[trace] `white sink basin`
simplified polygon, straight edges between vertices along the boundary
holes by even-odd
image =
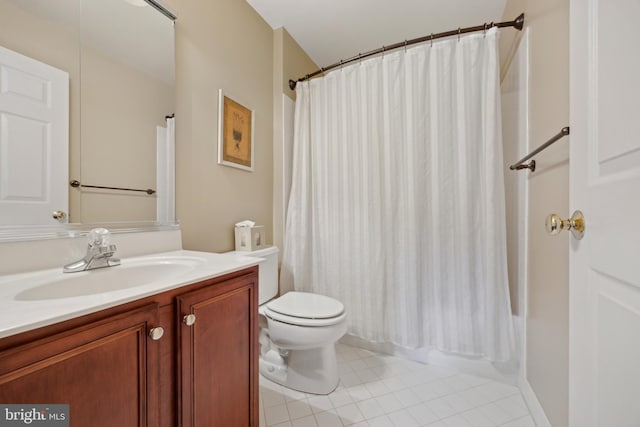
[[[260,258],[249,257],[239,254],[221,254],[183,250],[170,251],[121,259],[121,265],[74,273],[62,273],[62,266],[54,268],[10,275],[0,276],[0,338],[85,315],[191,284],[255,266],[261,262]]]
[[[67,298],[99,294],[148,285],[155,282],[174,280],[186,275],[202,265],[206,260],[196,257],[177,256],[175,257],[148,257],[136,260],[123,260],[121,265],[74,273],[63,273],[55,274],[41,280],[42,284],[29,288],[15,295],[15,300],[41,300]]]

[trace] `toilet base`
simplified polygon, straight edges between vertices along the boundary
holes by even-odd
[[[262,375],[275,382],[288,388],[308,393],[324,395],[331,393],[339,385],[339,378],[334,343],[322,347],[304,350],[280,350],[272,348],[259,358],[259,370]]]

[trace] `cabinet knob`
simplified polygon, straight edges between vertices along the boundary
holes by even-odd
[[[196,321],[196,317],[195,314],[188,314],[183,317],[183,323],[188,326],[192,326],[195,322]]]
[[[161,339],[164,334],[164,329],[161,327],[156,327],[149,330],[149,337],[153,340],[157,340]]]

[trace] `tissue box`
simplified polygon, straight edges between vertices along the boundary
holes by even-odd
[[[235,247],[236,251],[253,251],[267,247],[264,226],[254,226],[252,227],[235,227]]]

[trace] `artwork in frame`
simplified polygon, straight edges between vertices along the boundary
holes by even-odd
[[[241,104],[225,93],[220,88],[219,93],[218,143],[218,164],[234,167],[249,171],[254,171],[254,127],[255,115],[253,110]]]

